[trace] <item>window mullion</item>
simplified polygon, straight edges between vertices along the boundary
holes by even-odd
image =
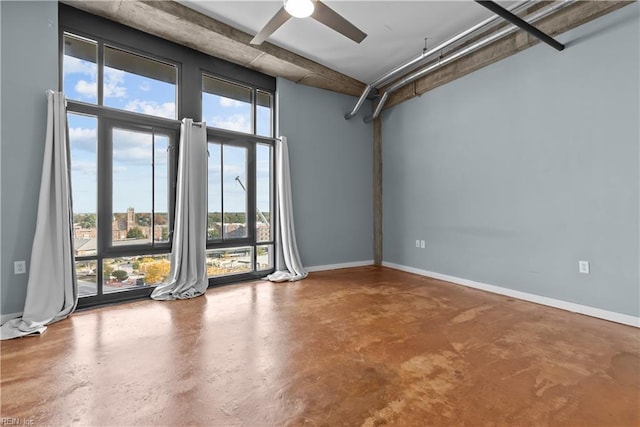
[[[221,211],[220,213],[221,217],[221,221],[220,240],[225,242],[225,209],[224,204],[225,200],[224,195],[225,190],[224,185],[224,144],[220,144],[220,197],[221,205],[220,203]]]
[[[253,88],[251,93],[252,95],[252,134],[256,134],[257,132],[257,92],[255,88]]]
[[[99,41],[98,46],[97,71],[98,71],[97,86],[97,105],[104,105],[103,101],[104,97],[104,43]]]
[[[156,191],[155,184],[156,186],[155,177],[155,137],[156,139],[155,129],[152,129],[152,143],[151,148],[152,152],[151,157],[151,181],[152,179],[151,190],[152,194],[151,199],[151,216],[150,221],[151,227],[150,232],[151,242],[151,246],[155,248],[155,205],[156,207],[155,198]]]

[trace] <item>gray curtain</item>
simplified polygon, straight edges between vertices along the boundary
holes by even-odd
[[[47,91],[48,108],[46,137],[44,147],[44,156],[39,198],[36,228],[32,248],[26,298],[22,318],[10,320],[1,327],[1,339],[7,339],[44,332],[46,325],[65,318],[74,311],[77,303],[77,286],[74,267],[73,228],[69,159],[66,118],[66,108],[64,96],[61,92]]]
[[[276,141],[276,162],[277,208],[279,230],[278,241],[278,253],[276,267],[277,271],[272,274],[267,276],[266,279],[274,282],[291,281],[295,281],[303,279],[308,275],[302,264],[297,245],[294,221],[289,158],[288,151],[287,138],[283,136]]]
[[[156,287],[152,293],[151,298],[158,300],[170,300],[191,298],[204,294],[208,285],[205,261],[206,255],[207,219],[207,152],[206,125],[202,123],[194,123],[192,119],[182,119],[178,164],[178,174],[176,204],[176,212],[170,272],[167,282]]]

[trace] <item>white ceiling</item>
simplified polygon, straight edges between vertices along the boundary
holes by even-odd
[[[361,44],[357,44],[310,18],[298,19],[292,18],[273,34],[267,41],[366,83],[370,83],[388,71],[420,54],[424,46],[424,38],[428,37],[428,46],[433,47],[490,16],[491,12],[470,0],[451,1],[413,1],[325,0],[326,4],[369,35]],[[177,0],[182,4],[227,24],[253,35],[263,27],[282,5],[282,1],[265,0],[261,1],[223,1]],[[498,1],[504,7],[509,7],[515,1]]]

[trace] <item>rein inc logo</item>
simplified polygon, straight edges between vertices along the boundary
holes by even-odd
[[[34,420],[29,418],[19,418],[7,417],[4,417],[0,418],[0,425],[27,426],[31,426],[35,425]]]

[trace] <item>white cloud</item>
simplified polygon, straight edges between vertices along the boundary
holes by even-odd
[[[224,107],[241,107],[249,104],[243,102],[224,97],[220,97],[219,100],[220,105]]]
[[[173,102],[158,103],[154,101],[145,101],[136,99],[127,103],[124,109],[130,111],[142,113],[171,119],[175,119],[175,103]]]
[[[148,81],[143,81],[139,86],[139,90],[147,92],[148,91],[152,88],[151,87]]]
[[[248,120],[247,116],[240,114],[234,114],[230,116],[214,117],[209,123],[214,127],[235,131],[247,133],[251,131],[251,125]]]
[[[96,153],[97,137],[97,133],[95,128],[82,128],[78,127],[76,128],[69,128],[69,139],[72,149],[75,150],[79,149],[91,153]]]
[[[74,90],[80,95],[87,98],[96,98],[97,94],[97,82],[88,82],[84,80],[79,80],[76,84]]]
[[[147,174],[151,178],[152,150],[153,138],[150,133],[136,132],[115,128],[113,132],[113,168],[114,172],[140,173]],[[155,155],[156,178],[160,179],[166,176],[168,168],[166,146],[161,146],[155,145]],[[128,177],[130,175],[121,175],[120,178]]]
[[[127,88],[123,86],[119,86],[124,82],[124,71],[106,67],[104,69],[104,91],[103,96],[106,98],[119,98],[126,97]]]
[[[90,140],[95,141],[97,133],[95,128],[90,129],[86,128],[69,128],[69,138],[72,140],[85,140],[89,139]]]
[[[92,80],[96,79],[97,72],[97,68],[96,64],[88,61],[83,60],[73,57],[64,55],[63,70],[65,76],[71,74],[83,74],[91,76]]]
[[[151,153],[152,139],[152,135],[147,133],[135,132],[119,129],[114,129],[113,134],[113,149],[114,171],[116,167],[125,167],[128,165],[147,165],[151,166],[152,157]]]
[[[127,88],[121,85],[124,81],[124,73],[123,71],[105,68],[104,81],[104,91],[103,96],[106,98],[121,98],[126,97]],[[93,81],[79,80],[76,84],[74,90],[80,95],[86,98],[97,98],[97,81]]]

